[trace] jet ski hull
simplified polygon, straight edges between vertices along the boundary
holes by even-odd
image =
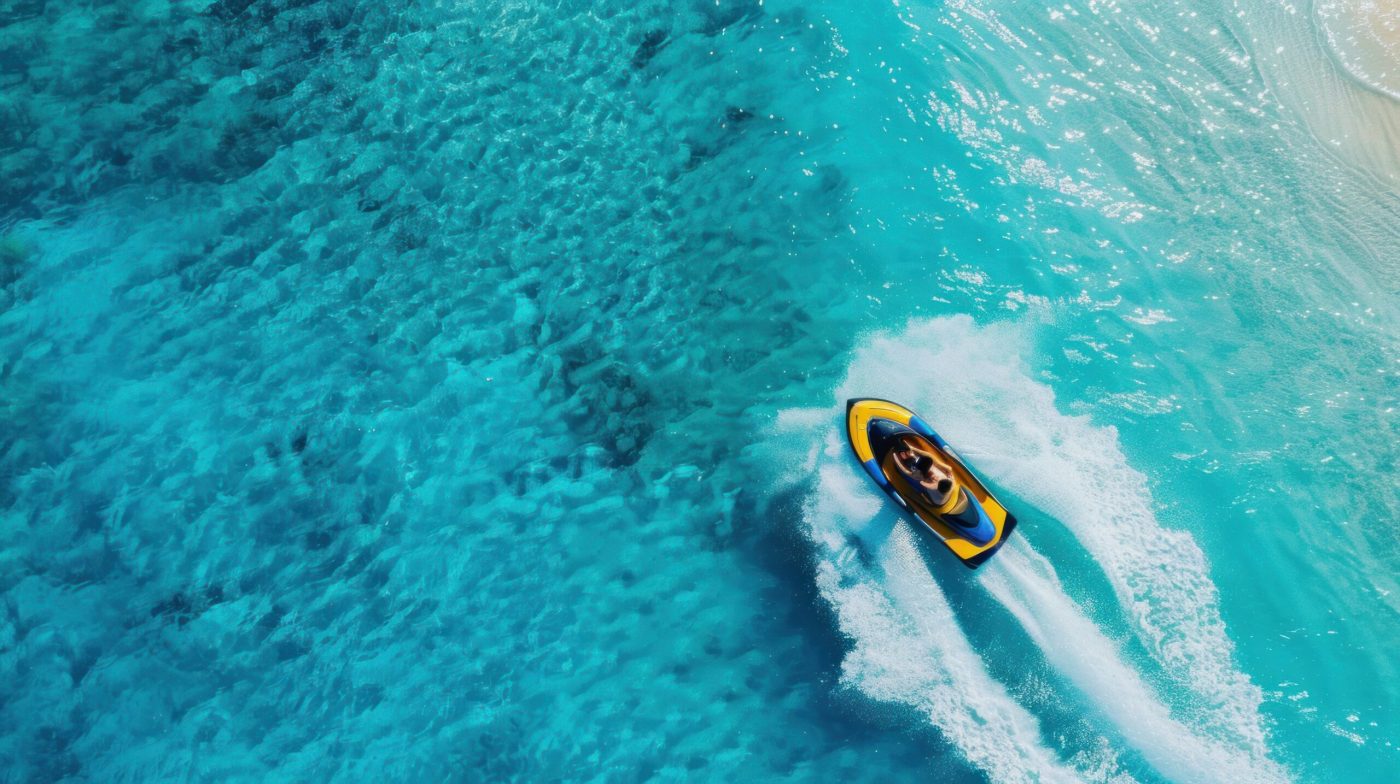
[[[861,465],[882,490],[940,539],[965,566],[976,569],[1000,548],[1017,524],[1016,518],[996,499],[966,464],[930,426],[910,410],[890,401],[871,398],[858,398],[847,401],[846,431],[851,447]],[[886,458],[899,436],[906,434],[931,446],[947,461],[964,492],[969,495],[980,522],[975,529],[957,526],[940,516],[930,501],[912,488],[901,474],[891,473]]]

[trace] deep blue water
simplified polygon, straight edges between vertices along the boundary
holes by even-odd
[[[22,0],[0,7],[0,754],[2,781],[893,781],[1391,781],[1399,767],[1399,439],[1400,105],[1361,78],[1323,26],[1346,8],[1092,4],[1055,10],[1004,3],[407,3],[244,0],[75,5]],[[975,465],[1022,521],[1013,543],[975,574],[888,507],[844,450],[841,404],[855,394],[899,399],[924,415]]]

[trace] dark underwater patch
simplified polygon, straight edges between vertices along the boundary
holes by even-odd
[[[29,259],[30,251],[28,244],[19,238],[12,235],[0,234],[0,289],[7,289],[19,279]]]
[[[565,355],[561,394],[573,402],[564,418],[571,432],[600,445],[606,450],[612,464],[623,468],[636,463],[656,428],[651,396],[634,371],[621,363],[584,348],[580,348]]]
[[[176,591],[153,606],[149,612],[151,618],[161,618],[171,621],[182,627],[210,608],[223,602],[225,600],[223,587],[214,583],[194,592]]]
[[[729,123],[736,125],[747,121],[754,118],[756,115],[747,109],[736,106],[728,106],[725,111],[725,120]]]
[[[631,59],[631,65],[634,70],[639,70],[645,67],[660,51],[667,44],[669,36],[665,30],[652,30],[645,34],[642,40],[638,45]]]

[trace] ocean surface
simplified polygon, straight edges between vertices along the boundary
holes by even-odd
[[[0,782],[84,781],[1393,782],[1400,779],[1400,68],[1395,8],[1377,2],[1071,3],[1052,7],[992,0],[826,3],[801,0],[344,2],[316,0],[10,1],[0,5]],[[974,573],[887,504],[848,455],[840,427],[847,396],[891,397],[916,410],[962,452],[1022,522],[1006,549]]]

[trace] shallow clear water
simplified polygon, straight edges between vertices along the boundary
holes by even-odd
[[[362,3],[10,4],[0,13],[0,748],[5,780],[596,780],[1387,781],[1400,764],[1397,435],[1400,209],[1394,165],[1400,105],[1353,78],[1324,27],[1339,11],[1266,5],[1030,8],[1001,2],[851,6],[788,3],[418,3],[392,10]],[[888,508],[844,453],[840,404],[851,394],[897,398],[921,412],[980,470],[1022,521],[1014,542],[972,574]]]

